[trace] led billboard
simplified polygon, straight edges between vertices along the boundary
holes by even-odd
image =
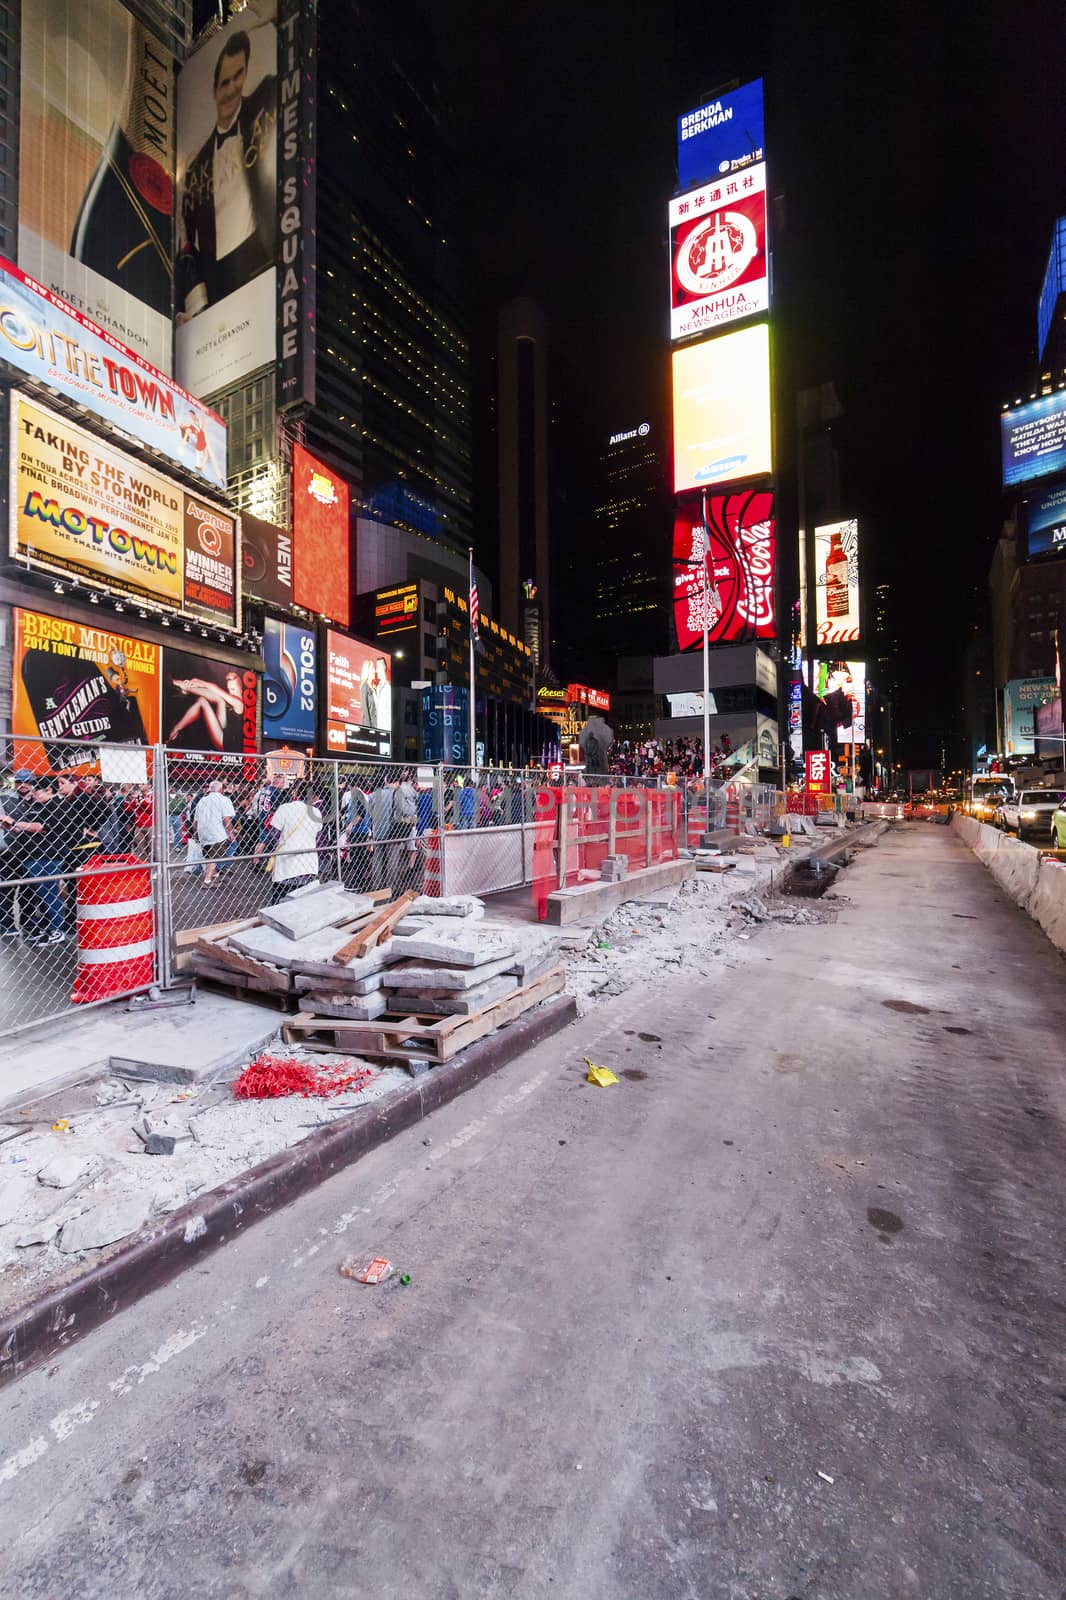
[[[10,553],[49,571],[230,628],[240,627],[236,518],[18,393],[12,390],[10,428]]]
[[[674,528],[674,616],[678,647],[682,651],[703,647],[704,605],[710,643],[739,642],[774,636],[775,531],[772,494],[766,491],[689,497],[676,508]]]
[[[853,519],[817,527],[814,531],[812,577],[815,591],[816,644],[821,647],[858,641],[861,631],[859,573],[859,541],[857,521]]]
[[[1010,488],[1039,478],[1066,471],[1066,390],[1057,390],[1052,394],[1032,400],[1001,415],[1002,476],[1004,487]]]
[[[110,628],[86,625],[15,607],[11,727],[14,743],[13,766],[40,770],[40,746],[19,740],[71,740],[88,743],[112,742],[148,745],[158,742],[160,723],[160,647]],[[71,764],[69,752],[59,748],[49,753],[53,769]]]
[[[756,79],[711,100],[678,118],[678,187],[689,188],[716,176],[739,170],[764,159],[764,116],[762,79]]]
[[[21,266],[145,360],[169,373],[171,369],[171,292],[173,245],[174,115],[174,59],[150,31],[115,0],[40,0],[21,8],[18,253]]]
[[[242,592],[253,596],[269,604],[288,607],[293,603],[293,559],[291,534],[242,511],[241,520],[242,571],[241,576]]]
[[[1052,241],[1038,305],[1038,350],[1040,361],[1044,361],[1044,355],[1052,324],[1058,309],[1060,299],[1066,292],[1066,217],[1059,217],[1053,225]]]
[[[674,445],[674,492],[770,475],[772,469],[769,328],[763,323],[673,351],[672,361]]]
[[[275,257],[277,229],[277,32],[269,6],[249,6],[191,55],[182,68],[178,90],[177,157],[179,180],[179,246],[175,267],[175,368],[180,382],[197,394],[216,393],[275,360],[277,315]]]
[[[1011,679],[1003,690],[1004,749],[1007,755],[1034,754],[1038,710],[1060,698],[1060,690],[1054,677]]]
[[[829,724],[836,727],[836,741],[840,744],[864,744],[866,740],[866,667],[865,662],[847,661],[821,661],[816,664],[816,693],[823,702]]]
[[[1030,558],[1066,554],[1066,486],[1058,486],[1030,499],[1026,509],[1028,552]]]
[[[226,427],[222,419],[61,298],[0,257],[0,361],[61,393],[138,443],[161,453],[219,490],[227,485]]]
[[[734,177],[720,179],[672,200],[669,209],[671,249],[671,338],[677,340],[687,338],[769,309],[765,164],[760,163]]]
[[[162,742],[170,748],[212,755],[255,753],[258,743],[259,674],[249,668],[165,647],[163,654],[161,705]]]
[[[326,751],[332,755],[371,755],[389,759],[392,748],[391,656],[377,648],[329,629],[326,633]]]
[[[266,617],[264,627],[263,653],[265,669],[263,684],[263,733],[265,738],[313,745],[316,737],[317,711],[317,641],[315,629]]]
[[[294,565],[292,595],[297,606],[346,626],[349,620],[349,490],[346,481],[296,442],[293,448],[292,472]]]

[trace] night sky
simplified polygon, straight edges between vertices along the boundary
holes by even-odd
[[[624,427],[665,408],[668,380],[665,205],[674,187],[674,118],[730,78],[765,77],[771,191],[783,197],[783,229],[775,237],[775,265],[801,386],[834,380],[846,413],[838,429],[846,510],[863,521],[867,581],[892,584],[899,655],[896,758],[922,765],[939,759],[942,734],[959,730],[962,645],[1005,510],[999,489],[998,418],[1001,401],[1027,391],[1036,353],[1036,304],[1054,217],[1066,209],[1066,31],[1061,5],[1029,1],[974,8],[951,4],[717,6],[693,0],[634,6],[512,0],[505,10],[453,0],[435,9],[447,80],[455,107],[472,232],[474,297],[483,311],[511,293],[528,292],[544,303],[586,384],[600,427]]]

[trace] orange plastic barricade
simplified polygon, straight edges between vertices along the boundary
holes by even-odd
[[[533,848],[531,873],[533,902],[538,919],[542,921],[546,919],[548,894],[557,886],[555,864],[555,842],[559,811],[563,792],[562,786],[536,790],[533,797]]]
[[[134,855],[91,855],[77,875],[77,913],[78,962],[71,999],[73,1003],[90,1003],[149,988],[155,979],[154,901],[150,869]]]

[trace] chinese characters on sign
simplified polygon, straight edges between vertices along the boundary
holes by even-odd
[[[678,341],[769,309],[766,202],[766,167],[761,163],[747,171],[677,197],[670,204],[672,282],[671,337]]]

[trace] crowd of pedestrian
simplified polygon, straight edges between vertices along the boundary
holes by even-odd
[[[677,779],[705,776],[705,768],[702,738],[695,736],[669,740],[623,741],[613,746],[609,758],[609,771],[613,774],[644,778]],[[713,779],[724,776],[734,756],[729,734],[723,734],[721,742],[711,747],[706,775]]]

